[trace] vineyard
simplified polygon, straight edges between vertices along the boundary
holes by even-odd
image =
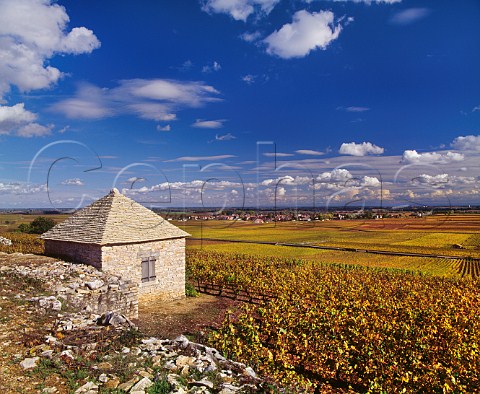
[[[12,245],[8,245],[0,244],[0,252],[13,253],[21,253],[44,254],[44,244],[43,240],[38,237],[40,236],[33,234],[27,234],[18,232],[14,232],[8,233],[1,233],[0,235],[12,241]]]
[[[476,278],[480,276],[480,263],[478,260],[468,259],[462,259],[460,260],[455,260],[455,263],[454,268],[455,266],[457,273],[462,276],[460,277],[470,276],[474,278]]]
[[[445,223],[441,217],[432,217],[430,221],[399,219],[388,221],[357,221],[298,222],[269,223],[258,225],[246,222],[207,221],[203,222],[191,221],[177,224],[196,238],[230,240],[259,241],[312,245],[328,247],[348,248],[398,252],[428,254],[480,258],[480,217],[476,217],[460,216],[455,219],[450,218]]]
[[[420,257],[375,254],[365,253],[290,247],[271,245],[248,244],[247,249],[245,244],[225,242],[197,242],[189,241],[189,249],[203,250],[214,253],[219,252],[233,255],[245,253],[253,256],[279,258],[287,257],[293,259],[312,260],[324,263],[358,265],[374,268],[398,269],[419,272],[432,275],[449,276],[464,276],[469,275],[473,277],[480,275],[480,261],[467,258],[452,259],[448,258]]]
[[[480,388],[480,306],[479,279],[471,279],[471,272],[478,272],[478,266],[469,264],[469,260],[454,261],[453,267],[469,273],[467,278],[420,275],[403,269],[389,269],[343,264],[329,264],[291,258],[259,257],[189,250],[187,261],[188,274],[198,288],[206,288],[248,301],[239,309],[228,314],[221,328],[211,334],[210,342],[228,356],[247,363],[263,373],[298,391],[302,390],[322,392],[478,392]]]

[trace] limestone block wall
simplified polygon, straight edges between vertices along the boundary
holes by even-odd
[[[122,277],[123,279],[131,280],[139,285],[138,290],[139,294],[149,294],[153,293],[157,296],[164,298],[165,300],[183,298],[185,295],[185,238],[172,239],[140,243],[106,246],[102,246],[101,250],[103,263],[102,270]],[[142,257],[148,257],[152,256],[156,258],[156,280],[142,283],[141,278],[141,265]]]
[[[138,318],[138,284],[130,281],[119,280],[116,278],[112,280],[103,276],[101,280],[106,281],[105,285],[97,289],[89,289],[86,287],[77,287],[74,292],[69,292],[59,295],[67,300],[68,304],[72,305],[81,310],[87,310],[93,313],[100,315],[109,311],[113,311],[134,319]]]
[[[57,257],[69,261],[91,265],[98,269],[101,269],[101,263],[102,253],[100,245],[90,244],[85,244],[72,242],[52,240],[45,239],[45,254],[48,256]]]

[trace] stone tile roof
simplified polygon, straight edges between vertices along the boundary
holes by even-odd
[[[55,240],[104,245],[142,242],[185,237],[190,235],[147,208],[121,194],[117,189],[113,189],[109,194],[80,210],[41,236],[44,240]]]

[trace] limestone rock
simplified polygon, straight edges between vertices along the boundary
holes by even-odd
[[[46,350],[41,353],[41,357],[42,357],[46,358],[51,359],[54,351],[52,350]]]
[[[46,387],[42,390],[42,394],[54,394],[58,392],[58,389],[55,387]]]
[[[223,384],[222,386],[222,390],[218,393],[221,394],[231,394],[235,393],[240,390],[240,388],[232,385],[230,384]]]
[[[7,245],[5,246],[10,246],[12,245],[12,241],[11,240],[4,237],[1,237],[0,235],[0,244]]]
[[[85,286],[89,288],[91,290],[95,290],[103,286],[104,284],[104,282],[102,280],[98,279],[95,280],[87,282],[85,282]]]
[[[151,379],[152,377],[151,373],[148,372],[144,370],[140,370],[142,371],[138,371],[138,375]]]
[[[153,383],[148,377],[144,377],[133,386],[130,391],[133,392],[143,390],[143,391],[153,385]]]
[[[127,392],[138,382],[139,378],[136,376],[128,381],[119,385],[117,388],[118,390],[122,390]]]
[[[192,357],[180,355],[181,356],[178,356],[176,360],[176,364],[178,367],[193,366],[196,360],[194,357]]]
[[[111,379],[110,379],[106,382],[105,383],[103,387],[107,388],[105,389],[110,389],[114,390],[115,389],[119,386],[120,382],[118,378],[113,378]]]
[[[246,367],[245,369],[245,373],[249,376],[255,378],[257,377],[256,373],[254,371],[251,367]]]
[[[62,351],[60,355],[61,357],[68,358],[72,360],[74,359],[74,357],[71,350],[69,349]]]
[[[28,370],[26,369],[31,369],[36,367],[40,358],[38,357],[35,357],[31,358],[26,358],[20,363],[20,367],[21,365],[23,369]]]
[[[34,297],[29,300],[36,303],[37,303],[40,308],[56,310],[54,311],[60,311],[62,307],[61,301],[56,298],[55,296],[51,296],[45,297],[46,296],[42,296],[40,297]]]
[[[98,391],[98,387],[95,383],[91,382],[87,382],[82,386],[77,389],[74,393],[75,394],[90,394],[97,393]]]
[[[205,378],[202,379],[198,381],[195,381],[191,384],[197,386],[202,386],[206,387],[210,389],[213,389],[214,385],[213,383]]]
[[[134,324],[126,317],[125,316],[112,311],[104,313],[100,318],[97,319],[97,324],[104,326],[106,326],[110,325],[116,327],[124,326],[129,327],[134,327]]]
[[[108,376],[104,373],[102,373],[98,378],[98,379],[101,383],[105,383],[109,380]]]
[[[107,362],[102,362],[97,365],[97,368],[101,371],[111,370],[113,367],[111,363]]]

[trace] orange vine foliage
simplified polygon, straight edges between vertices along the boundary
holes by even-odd
[[[222,327],[211,335],[210,342],[228,356],[246,363],[282,383],[300,390],[323,392],[480,392],[480,279],[425,276],[399,270],[371,269],[340,264],[336,265],[277,258],[258,258],[247,256],[188,251],[188,267],[191,277],[195,280],[266,292],[277,297],[261,305],[244,304],[240,309],[227,315]]]

